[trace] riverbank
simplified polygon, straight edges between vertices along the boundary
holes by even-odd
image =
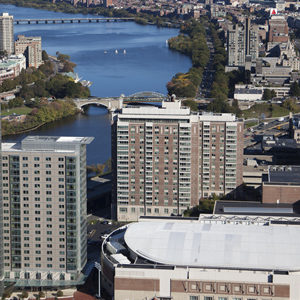
[[[33,108],[31,112],[27,115],[24,121],[21,121],[17,119],[9,120],[2,120],[1,123],[2,128],[1,128],[3,136],[14,135],[24,133],[35,130],[44,125],[79,113],[79,111],[76,106],[72,100],[58,100],[52,101],[44,100],[39,107]]]

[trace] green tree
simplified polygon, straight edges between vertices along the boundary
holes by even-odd
[[[192,100],[184,100],[183,103],[184,107],[185,106],[191,107],[189,108],[193,111],[198,111],[198,103],[196,101]]]
[[[44,62],[49,60],[49,57],[46,51],[44,50],[42,50],[42,59]]]
[[[300,88],[297,82],[293,82],[290,87],[290,95],[293,96],[300,96]]]
[[[272,93],[273,92],[269,89],[264,89],[263,96],[263,100],[269,100],[273,98],[274,93]],[[274,90],[272,91],[274,92]]]

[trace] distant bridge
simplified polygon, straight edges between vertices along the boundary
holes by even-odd
[[[77,23],[93,23],[108,22],[115,21],[113,22],[126,21],[133,21],[134,19],[135,18],[125,17],[92,17],[88,18],[59,18],[39,19],[14,19],[14,23],[15,25],[36,24],[61,24],[68,23],[66,24]]]
[[[134,103],[161,102],[167,99],[167,96],[156,92],[140,92],[127,96],[122,95],[119,97],[91,97],[83,99],[81,98],[73,99],[78,109],[82,109],[88,105],[97,105],[105,107],[110,111],[114,111],[123,107],[123,103]]]

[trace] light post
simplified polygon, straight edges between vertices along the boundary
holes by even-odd
[[[96,262],[95,263],[95,267],[97,268],[98,272],[98,294],[97,296],[100,300],[101,298],[101,267],[100,263]]]

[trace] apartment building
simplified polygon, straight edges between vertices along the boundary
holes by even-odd
[[[237,120],[234,114],[192,114],[189,108],[181,106],[180,100],[173,102],[163,102],[161,108],[155,107],[127,107],[122,109],[120,113],[113,116],[112,135],[113,192],[112,197],[112,210],[114,217],[121,221],[137,220],[140,215],[161,215],[182,214],[184,210],[199,204],[199,199],[208,197],[213,194],[222,195],[235,192],[242,183],[243,143],[243,122]]]
[[[27,60],[27,66],[29,67],[33,67],[38,68],[42,63],[42,46],[41,37],[26,37],[23,35],[18,35],[18,39],[15,42],[15,51],[16,55],[21,54],[25,55],[25,56]]]
[[[249,18],[247,18],[243,26],[235,25],[231,25],[228,30],[227,37],[228,64],[229,67],[245,67],[247,62],[251,63],[255,61],[258,56],[259,37],[258,32],[258,27],[252,24]]]
[[[11,16],[7,13],[2,13],[2,16],[0,16],[0,51],[7,51],[8,56],[9,55],[14,54],[14,33],[13,20],[13,16]]]
[[[87,137],[56,137],[28,136],[19,143],[2,143],[3,191],[3,208],[4,272],[6,282],[16,282],[18,287],[69,286],[79,284],[83,278],[81,272],[87,261],[86,186],[86,146],[94,139]]]

